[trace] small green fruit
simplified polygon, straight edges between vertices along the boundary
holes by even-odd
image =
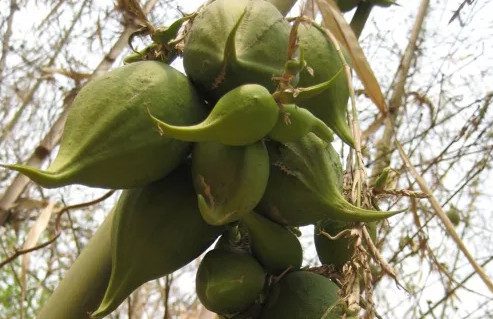
[[[237,86],[249,83],[258,83],[265,87],[272,92],[276,87],[276,82],[271,78],[282,75],[287,56],[290,28],[289,24],[272,4],[262,0],[216,0],[204,8],[194,20],[184,47],[183,62],[186,73],[202,92],[213,101]]]
[[[334,44],[329,41],[324,33],[318,27],[311,25],[301,24],[298,29],[299,43],[300,48],[303,52],[307,66],[313,69],[313,76],[306,68],[301,72],[298,87],[311,87],[329,81],[330,85],[321,92],[313,96],[305,97],[301,95],[294,100],[296,105],[306,108],[317,117],[323,121],[347,144],[354,148],[354,140],[350,129],[347,123],[347,104],[349,96],[349,89],[346,74],[344,71],[344,66],[341,60]]]
[[[272,274],[278,275],[287,270],[296,270],[300,268],[302,263],[302,248],[300,243],[296,236],[291,231],[280,225],[254,212],[251,212],[243,216],[242,222],[247,228],[250,241],[250,246],[253,254],[266,270]]]
[[[273,128],[278,118],[279,107],[274,99],[267,89],[257,84],[247,84],[238,87],[230,91],[219,100],[205,120],[198,124],[190,126],[176,126],[168,124],[151,115],[152,118],[158,126],[163,135],[185,141],[200,142],[211,141],[233,146],[239,146],[254,143],[266,136]]]
[[[460,211],[453,205],[452,204],[449,210],[446,214],[454,226],[458,226],[461,220]]]
[[[208,309],[219,314],[234,314],[245,310],[254,303],[259,296],[263,288],[265,280],[265,274],[262,268],[254,258],[247,254],[239,254],[224,250],[219,249],[215,249],[208,252],[204,257],[197,271],[196,278],[196,289],[197,295],[204,306]]]
[[[274,286],[270,292],[266,303],[263,308],[259,319],[265,319],[337,319],[341,318],[336,311],[336,306],[339,300],[337,285],[325,277],[308,271],[296,271],[288,274],[284,277]]]
[[[223,225],[238,220],[244,215],[251,212],[261,199],[267,184],[269,172],[269,161],[267,149],[261,140],[256,143],[244,146],[227,146],[219,143],[209,142],[197,143],[194,148],[192,158],[192,173],[200,211],[205,221],[212,225]]]
[[[327,233],[331,236],[335,236],[343,230],[351,228],[351,224],[327,219],[320,222],[315,226],[314,235],[314,241],[318,257],[322,264],[334,265],[336,269],[341,270],[344,264],[349,261],[354,252],[354,245],[355,241],[354,238],[343,237],[333,240],[320,233],[321,230]],[[376,241],[376,222],[367,223],[368,230],[373,241]]]

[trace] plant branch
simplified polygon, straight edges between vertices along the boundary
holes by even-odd
[[[437,215],[444,225],[447,231],[457,246],[463,253],[473,268],[478,274],[491,292],[493,292],[493,283],[482,267],[478,264],[457,233],[454,226],[442,208],[436,197],[434,196],[423,178],[412,165],[401,145],[397,140],[396,145],[400,155],[405,165],[417,182],[423,192],[429,195],[428,199],[432,207],[435,211]]]
[[[56,231],[54,236],[48,240],[40,244],[28,249],[15,249],[13,254],[0,263],[0,269],[17,258],[23,255],[43,248],[49,245],[58,239],[61,234],[61,218],[63,214],[73,209],[81,208],[93,205],[105,200],[111,196],[115,191],[111,190],[105,194],[101,197],[91,201],[77,204],[73,205],[67,206],[62,209],[56,214],[55,229]]]

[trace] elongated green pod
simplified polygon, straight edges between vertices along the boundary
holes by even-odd
[[[336,307],[340,299],[338,295],[339,291],[337,285],[332,282],[327,278],[321,275],[306,271],[297,271],[289,273],[285,276],[277,283],[273,287],[261,312],[260,319],[316,319],[337,319],[341,318]]]
[[[185,141],[199,142],[212,141],[227,145],[238,146],[250,144],[254,143],[266,136],[273,128],[278,118],[279,107],[270,93],[263,86],[256,84],[247,84],[238,87],[225,94],[216,104],[210,113],[204,121],[198,124],[190,126],[177,126],[166,123],[151,115],[163,135],[169,137]]]
[[[277,275],[282,273],[287,270],[296,270],[300,268],[302,263],[302,248],[300,243],[296,236],[291,231],[280,225],[258,214],[252,212],[243,216],[242,222],[248,230],[250,242],[250,246],[253,254],[262,265],[269,273]]]
[[[163,177],[180,164],[189,151],[189,144],[170,138],[164,138],[160,136],[148,118],[147,109],[151,109],[156,116],[166,118],[169,123],[180,125],[188,125],[204,119],[204,108],[193,87],[186,77],[178,71],[163,63],[152,61],[143,61],[129,64],[109,72],[91,81],[79,92],[69,111],[58,154],[46,171],[23,165],[7,165],[6,167],[19,171],[43,187],[52,188],[72,184],[80,184],[104,188],[128,188],[142,186]]]
[[[324,33],[315,26],[306,24],[301,24],[298,29],[299,43],[300,48],[303,52],[307,66],[313,70],[313,76],[307,68],[301,72],[298,87],[311,87],[329,81],[330,85],[321,92],[313,96],[306,97],[306,93],[294,99],[296,105],[306,108],[311,111],[314,115],[323,121],[347,144],[354,147],[354,140],[346,119],[347,109],[347,104],[349,96],[349,89],[346,74],[343,69],[344,67],[342,62],[333,43],[329,41]]]
[[[197,143],[194,148],[192,159],[192,173],[195,189],[197,193],[200,213],[206,222],[212,225],[223,225],[238,220],[245,214],[250,212],[258,203],[262,197],[267,184],[269,172],[269,158],[264,142],[260,141],[246,146],[227,146],[219,143],[211,142]]]
[[[313,133],[323,140],[328,141],[333,141],[333,132],[325,123],[316,117],[309,111],[305,108],[301,108],[293,104],[288,104],[283,106],[282,110],[279,114],[279,118],[274,127],[271,131],[268,136],[272,139],[283,143],[296,141],[310,132]]]
[[[324,235],[321,231],[325,232],[331,236],[335,236],[346,229],[350,229],[352,225],[348,223],[326,219],[319,222],[314,226],[314,240],[317,253],[319,259],[323,264],[332,265],[338,270],[342,270],[342,268],[347,261],[349,261],[354,252],[354,247],[355,239],[352,237],[343,237],[333,240]],[[376,222],[367,223],[367,227],[371,237],[375,241],[376,239]]]
[[[384,212],[369,210],[357,207],[348,202],[342,195],[340,191],[340,160],[338,155],[330,144],[321,140],[311,132],[298,141],[284,144],[271,142],[267,144],[271,166],[268,184],[263,197],[256,210],[265,215],[270,219],[284,225],[299,226],[311,224],[326,218],[342,221],[359,221],[364,222],[375,221],[387,218],[399,212]]]
[[[210,100],[215,101],[227,92],[240,85],[248,83],[257,83],[262,85],[272,92],[276,87],[276,83],[272,78],[282,74],[288,53],[288,44],[290,29],[289,24],[272,4],[262,0],[217,0],[207,6],[195,18],[185,43],[183,58],[184,69],[192,81]]]
[[[185,164],[181,166],[165,178],[142,188],[124,191],[115,208],[115,216],[112,232],[112,264],[110,281],[103,299],[98,309],[92,314],[92,318],[102,318],[111,312],[140,285],[150,280],[169,274],[185,265],[197,257],[209,247],[222,231],[222,228],[208,225],[202,219],[196,205],[189,166]]]
[[[42,305],[41,309],[36,317],[38,319],[87,319],[89,313],[95,310],[101,301],[109,281],[111,269],[111,241],[110,237],[114,211],[108,214],[105,220],[84,248],[71,267],[65,274],[61,282],[46,302]]]
[[[245,310],[254,303],[259,296],[264,286],[266,274],[258,262],[251,256],[247,254],[242,254],[220,249],[215,249],[208,252],[204,257],[199,266],[196,276],[196,289],[197,295],[204,306],[208,309],[219,314],[234,314]]]

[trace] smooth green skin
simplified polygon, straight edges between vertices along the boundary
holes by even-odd
[[[214,227],[207,224],[202,220],[196,204],[189,166],[185,164],[178,168],[165,178],[142,188],[124,191],[115,208],[115,217],[112,230],[112,264],[110,281],[102,302],[97,310],[92,314],[92,318],[101,318],[107,315],[117,308],[134,290],[142,284],[153,279],[169,274],[192,261],[208,248],[224,229],[220,227]]]
[[[273,5],[263,0],[216,0],[199,13],[194,20],[184,47],[183,62],[186,73],[201,92],[207,96],[210,100],[215,101],[227,92],[240,85],[248,83],[257,83],[263,85],[271,92],[275,90],[277,83],[271,78],[282,74],[287,57],[290,25]]]
[[[353,226],[348,223],[340,222],[328,219],[320,222],[315,226],[314,239],[316,250],[321,264],[334,265],[337,270],[341,270],[345,263],[349,261],[354,252],[354,238],[343,237],[335,240],[331,240],[319,232],[319,229],[328,233],[329,235],[334,236],[346,229],[349,229]],[[376,222],[367,223],[368,230],[373,241],[376,241]]]
[[[267,184],[269,173],[269,161],[267,149],[261,140],[256,143],[244,146],[228,146],[214,142],[195,143],[192,157],[192,174],[200,212],[205,221],[212,225],[223,225],[238,220],[245,214],[250,212],[258,203],[262,197]]]
[[[336,309],[330,311],[339,301],[338,290],[338,286],[325,277],[308,271],[296,271],[288,274],[275,284],[270,292],[266,303],[259,318],[266,319],[340,319],[340,315],[336,314]]]
[[[211,141],[233,146],[241,146],[255,143],[264,137],[271,131],[278,119],[279,108],[275,100],[265,88],[257,84],[247,84],[238,87],[225,94],[216,104],[210,113],[204,121],[198,124],[190,126],[175,126],[162,121],[153,115],[150,116],[155,122],[163,135],[169,137],[184,141],[197,142],[202,142]],[[163,117],[167,121],[169,120]]]
[[[338,6],[342,12],[346,12],[350,11],[356,7],[360,1],[361,0],[336,0],[336,2]]]
[[[312,68],[314,72],[313,77],[306,68],[301,72],[298,87],[310,87],[330,80],[330,86],[317,95],[307,97],[301,96],[294,99],[296,105],[306,108],[318,118],[325,122],[345,143],[354,148],[354,140],[346,118],[347,116],[347,104],[349,96],[349,89],[346,76],[344,70],[340,71],[344,67],[335,47],[332,43],[327,40],[325,35],[318,29],[314,26],[306,24],[301,24],[298,29],[298,33],[300,50],[303,50],[304,58],[308,67]],[[337,77],[333,78],[338,73]]]
[[[326,124],[315,116],[305,108],[301,108],[293,104],[287,104],[282,107],[281,112],[279,112],[279,118],[274,127],[269,133],[268,137],[276,141],[286,143],[298,140],[310,132],[312,132],[325,141],[333,141],[333,132]],[[289,123],[285,120],[289,119]]]
[[[343,197],[340,191],[341,178],[340,173],[340,158],[329,142],[325,142],[310,133],[298,141],[290,143],[272,143],[267,144],[271,166],[268,184],[263,198],[255,210],[265,215],[270,219],[284,225],[299,226],[311,224],[326,218],[342,221],[352,221],[367,222],[385,219],[400,212],[383,212],[364,209],[354,206]]]
[[[276,275],[280,274],[288,269],[292,270],[296,270],[300,268],[302,263],[302,248],[300,243],[296,236],[291,231],[280,225],[256,213],[252,212],[243,216],[242,221],[248,230],[250,242],[250,246],[253,254],[262,265],[267,272]]]
[[[7,167],[19,171],[43,187],[53,188],[71,184],[80,184],[103,188],[129,188],[142,186],[165,176],[180,164],[189,151],[190,144],[170,138],[161,137],[149,119],[147,109],[157,116],[167,119],[170,123],[178,125],[188,125],[204,119],[205,108],[187,78],[178,71],[163,63],[152,61],[144,61],[129,64],[109,72],[89,82],[79,93],[70,108],[57,157],[46,171],[23,165],[7,165]]]
[[[87,319],[89,313],[97,308],[103,297],[109,281],[111,269],[111,241],[110,237],[114,211],[112,211],[94,234],[70,268],[65,274],[62,280],[51,296],[43,305],[36,318],[39,319]]]
[[[265,281],[265,272],[257,261],[251,255],[234,253],[226,250],[215,249],[208,252],[204,257],[198,268],[196,276],[196,288],[197,296],[205,307],[210,310],[219,314],[232,314],[243,311],[253,304],[260,294],[263,288]]]

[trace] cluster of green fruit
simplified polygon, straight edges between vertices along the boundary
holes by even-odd
[[[112,312],[139,285],[178,270],[203,253],[221,235],[217,245],[205,255],[197,271],[196,282],[197,295],[206,308],[228,318],[337,318],[336,312],[329,310],[338,303],[338,287],[325,277],[301,269],[302,249],[293,227],[319,223],[331,235],[353,222],[371,222],[386,218],[396,213],[367,210],[351,205],[341,193],[342,169],[339,156],[331,145],[332,130],[346,143],[353,147],[353,139],[346,121],[346,108],[349,92],[343,64],[334,46],[320,27],[309,23],[296,25],[298,54],[290,58],[292,26],[270,3],[260,0],[215,0],[194,17],[186,37],[183,55],[186,76],[161,61],[141,61],[134,55],[129,63],[89,82],[79,93],[71,106],[57,157],[46,171],[22,165],[8,165],[44,187],[59,187],[75,183],[102,188],[125,189],[115,207],[112,234],[112,267],[110,281],[98,310],[92,313],[92,318],[100,318]],[[316,242],[322,262],[341,267],[351,254],[346,241],[332,241],[317,235]],[[279,92],[279,79],[287,79],[292,88],[304,88]]]

